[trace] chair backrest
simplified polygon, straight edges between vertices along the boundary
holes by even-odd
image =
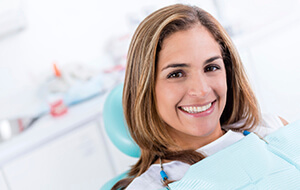
[[[123,109],[122,104],[122,100],[123,84],[121,84],[112,89],[108,95],[105,101],[103,109],[103,118],[105,131],[112,142],[120,151],[132,157],[140,157],[140,149],[131,137],[128,131],[128,128],[124,119]],[[115,183],[127,176],[128,171],[125,172],[115,177],[104,184],[99,190],[110,190]]]
[[[122,104],[122,100],[123,84],[120,84],[115,87],[109,94],[106,99],[105,102],[103,110],[103,114],[104,126],[107,134],[112,142],[119,150],[128,155],[132,157],[140,157],[140,149],[131,137],[128,131],[128,128],[124,119],[123,109]]]

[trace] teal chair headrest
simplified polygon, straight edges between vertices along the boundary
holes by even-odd
[[[140,157],[140,149],[131,137],[128,131],[128,128],[124,119],[123,109],[122,104],[122,100],[123,84],[119,84],[121,85],[116,86],[108,95],[104,105],[103,114],[104,126],[107,134],[112,142],[119,150],[128,155],[132,157]]]

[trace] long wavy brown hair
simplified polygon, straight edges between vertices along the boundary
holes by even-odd
[[[125,188],[136,177],[143,173],[159,158],[170,160],[178,160],[192,165],[205,157],[194,150],[184,150],[177,146],[168,133],[166,129],[166,124],[159,115],[157,109],[155,93],[155,86],[157,59],[164,39],[177,31],[187,30],[200,23],[211,33],[220,46],[226,70],[227,82],[227,98],[226,105],[220,119],[221,126],[227,129],[231,129],[233,123],[239,122],[241,124],[234,130],[250,130],[260,122],[260,113],[256,99],[248,81],[245,71],[238,53],[228,34],[215,18],[205,11],[197,7],[193,6],[179,4],[175,4],[158,10],[147,17],[140,23],[134,34],[129,48],[123,93],[123,106],[125,118],[131,135],[141,149],[141,156],[138,161],[132,168],[129,173],[129,177],[118,182],[112,189]],[[172,147],[172,152],[169,148]]]

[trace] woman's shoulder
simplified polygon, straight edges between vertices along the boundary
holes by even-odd
[[[163,188],[163,183],[161,182],[161,178],[160,174],[161,168],[159,164],[152,164],[147,171],[146,171],[141,175],[135,178],[129,185],[126,189],[127,190],[134,190],[139,189],[148,190],[159,189]],[[167,163],[163,164],[164,171],[166,172],[168,176],[171,181],[176,181],[182,178],[184,174],[188,169],[190,167],[189,165],[179,161],[174,161]]]
[[[254,129],[254,132],[258,133],[259,135],[263,137],[273,132],[287,124],[287,122],[283,119],[277,115],[273,114],[262,114],[262,120],[260,124]]]

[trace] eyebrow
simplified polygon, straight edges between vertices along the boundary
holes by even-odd
[[[174,63],[170,64],[165,67],[160,71],[162,71],[169,68],[185,67],[190,67],[189,64],[181,63]],[[223,58],[220,56],[215,56],[213,57],[212,57],[208,59],[204,62],[204,66],[205,65],[214,61],[214,60],[221,59]]]
[[[163,68],[162,71],[169,68],[184,67],[189,67],[189,65],[184,63],[172,63],[174,64],[170,64]]]
[[[206,64],[207,64],[214,61],[214,60],[221,59],[223,58],[220,56],[215,56],[213,57],[212,57],[208,59],[203,63]]]

